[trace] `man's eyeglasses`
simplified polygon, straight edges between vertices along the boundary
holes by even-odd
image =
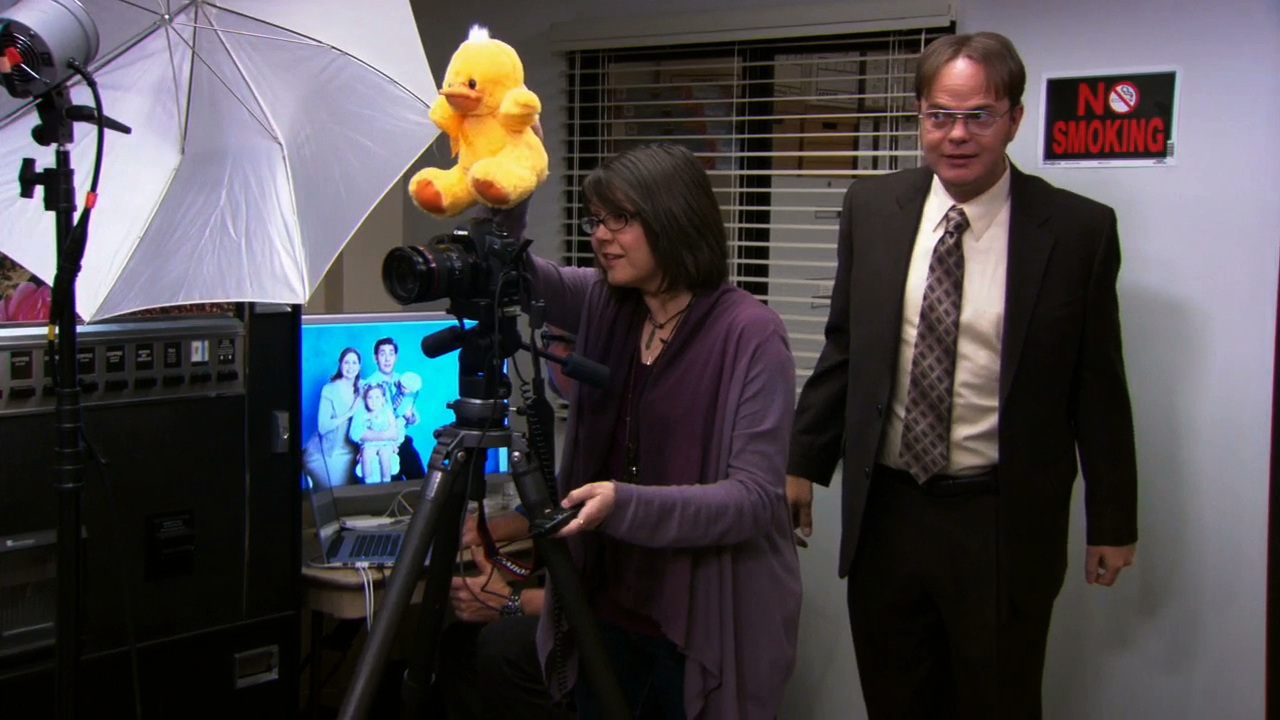
[[[580,224],[583,230],[589,234],[594,233],[597,228],[603,225],[609,231],[616,232],[626,228],[637,215],[621,212],[612,212],[597,216],[586,216],[581,219]]]
[[[923,112],[919,115],[928,129],[936,131],[949,131],[954,125],[957,120],[963,120],[967,129],[971,132],[977,134],[984,134],[993,130],[1000,120],[1008,114],[1012,108],[997,115],[985,110],[971,111],[931,110]]]

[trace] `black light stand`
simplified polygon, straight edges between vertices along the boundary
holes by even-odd
[[[19,174],[20,196],[31,200],[37,186],[43,186],[44,210],[55,213],[55,246],[58,269],[53,283],[50,328],[57,327],[54,488],[58,495],[57,546],[57,597],[55,651],[56,717],[76,718],[80,650],[81,586],[83,580],[81,533],[81,494],[83,487],[83,448],[81,444],[81,393],[78,382],[76,337],[75,280],[83,254],[86,228],[75,223],[76,201],[70,146],[74,141],[74,121],[94,122],[127,133],[128,127],[100,115],[96,109],[72,105],[66,84],[58,84],[37,99],[36,108],[41,123],[32,130],[32,138],[42,146],[55,145],[55,166],[37,172],[34,159],[24,157]]]
[[[57,718],[76,718],[80,637],[82,560],[80,540],[81,518],[80,498],[83,485],[83,449],[81,445],[81,410],[77,371],[75,297],[73,286],[53,289],[53,294],[66,299],[56,317],[50,316],[50,327],[57,326],[57,377],[55,422],[56,431],[54,487],[58,494],[56,647],[55,662]],[[54,168],[36,172],[34,159],[24,158],[19,176],[21,197],[34,198],[35,186],[44,186],[44,208],[56,216],[55,247],[59,263],[75,226],[76,201],[69,146],[74,141],[73,122],[65,117],[65,109],[71,105],[68,88],[62,84],[37,100],[37,111],[42,123],[33,130],[33,138],[44,147],[56,143]]]
[[[488,448],[508,448],[512,475],[522,503],[530,519],[536,553],[543,558],[583,661],[584,674],[599,699],[606,719],[631,717],[606,652],[583,586],[564,540],[550,537],[574,515],[555,505],[535,452],[530,453],[522,436],[511,431],[507,421],[511,383],[503,370],[503,362],[521,347],[515,312],[501,312],[497,322],[491,305],[465,317],[479,317],[478,324],[464,331],[454,327],[423,340],[423,349],[428,355],[460,346],[460,398],[449,404],[456,421],[439,429],[420,496],[385,591],[384,599],[359,658],[338,717],[350,720],[366,718],[399,626],[421,574],[424,584],[416,642],[403,689],[410,718],[429,682],[428,666],[435,656],[435,639],[443,625],[464,510],[469,497],[484,497],[484,462]]]

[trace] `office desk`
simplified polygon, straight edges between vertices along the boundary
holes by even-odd
[[[319,539],[314,528],[308,528],[304,530],[301,576],[303,589],[303,609],[310,611],[310,637],[307,717],[317,717],[324,684],[323,654],[325,642],[325,616],[348,622],[363,620],[366,615],[365,586],[358,571],[353,568],[316,567],[308,559],[321,557]],[[375,607],[380,605],[391,568],[369,568],[373,581]],[[416,584],[411,603],[421,603],[423,583],[420,579]],[[350,639],[354,639],[359,630],[351,629]],[[350,646],[348,640],[343,643],[345,652]]]
[[[304,563],[302,570],[302,578],[305,591],[303,607],[315,613],[322,613],[338,619],[365,619],[365,586],[357,570],[353,568],[333,568],[317,567]],[[372,575],[374,588],[374,604],[379,606],[385,589],[385,583],[392,573],[390,568],[371,568],[366,571]],[[416,604],[421,602],[423,584],[420,577],[410,603]]]
[[[302,577],[305,594],[303,607],[314,612],[321,612],[337,619],[361,619],[365,617],[365,603],[364,584],[358,572],[353,568],[337,568],[312,566],[305,558],[320,558],[319,541],[313,528],[304,531]],[[391,569],[369,568],[373,578],[375,607],[380,603],[387,579],[391,574]],[[532,555],[533,541],[525,539],[511,544],[503,549],[506,554],[527,558]],[[469,551],[464,549],[458,554],[458,561],[464,573],[473,568]],[[420,577],[410,603],[416,604],[421,602],[423,584]]]
[[[341,621],[363,620],[365,616],[365,586],[357,570],[350,568],[317,567],[310,564],[307,559],[321,557],[319,541],[314,528],[304,529],[302,577],[304,590],[303,609],[310,610],[310,660],[308,696],[308,708],[313,714],[318,707],[324,684],[320,659],[325,637],[324,628],[326,615]],[[392,569],[370,568],[373,580],[375,610],[380,604]],[[521,540],[503,549],[505,553],[527,558],[532,554],[532,540]],[[468,550],[459,552],[458,560],[464,573],[473,568]],[[421,603],[424,582],[420,577],[414,589],[410,604]]]

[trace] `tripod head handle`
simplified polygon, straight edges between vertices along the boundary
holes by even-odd
[[[428,358],[434,359],[459,349],[463,341],[464,329],[455,325],[430,334],[422,338],[420,345],[422,353]]]
[[[610,369],[606,366],[573,353],[561,357],[532,346],[527,343],[522,343],[522,348],[536,356],[561,365],[564,369],[564,374],[568,377],[588,384],[598,388],[605,388],[608,384],[610,376]]]

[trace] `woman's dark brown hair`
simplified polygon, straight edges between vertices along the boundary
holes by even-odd
[[[342,378],[342,365],[347,355],[351,354],[355,355],[357,362],[362,364],[362,358],[360,353],[354,348],[348,347],[343,350],[340,354],[336,371],[334,375],[330,378],[330,382],[338,380]],[[352,382],[354,388],[358,393],[360,381],[358,372]]]
[[[682,146],[669,143],[654,143],[628,150],[606,160],[588,176],[584,183],[586,212],[625,213],[640,223],[662,276],[661,292],[684,290],[696,292],[714,289],[725,283],[728,277],[728,255],[726,231],[720,209],[706,172],[692,153]]]

